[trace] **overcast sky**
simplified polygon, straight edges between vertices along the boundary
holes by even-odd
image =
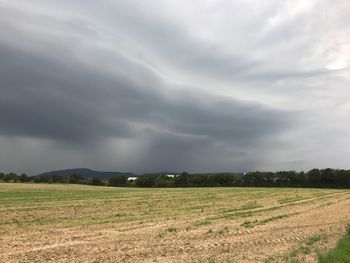
[[[350,168],[350,0],[232,0],[170,0],[103,0],[97,1],[75,0],[0,0],[0,171],[26,172],[32,174],[58,169],[84,167],[100,170],[142,172],[163,171],[184,171],[197,172],[263,170],[307,170],[314,167]]]

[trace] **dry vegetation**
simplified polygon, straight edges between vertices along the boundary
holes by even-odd
[[[317,262],[317,251],[323,251],[335,246],[336,242],[342,235],[349,220],[350,200],[350,190],[291,189],[261,188],[215,188],[165,189],[115,188],[69,185],[0,184],[0,262]]]

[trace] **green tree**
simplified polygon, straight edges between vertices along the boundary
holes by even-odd
[[[68,183],[73,184],[77,184],[81,183],[81,182],[83,179],[80,175],[76,174],[71,174],[73,175],[69,175],[68,178]]]
[[[101,179],[101,178],[94,177],[93,179],[92,177],[91,184],[92,185],[100,186],[105,184],[104,183]]]
[[[54,183],[63,183],[64,181],[64,177],[59,175],[52,175],[51,177],[51,181]]]
[[[234,184],[237,180],[237,176],[233,175],[235,174],[224,173],[221,173],[213,175],[214,177],[214,181],[216,185],[221,186],[233,186]]]
[[[171,178],[167,176],[163,175],[159,176],[157,176],[155,180],[155,186],[158,187],[173,187],[174,185],[174,178]]]
[[[108,180],[108,185],[111,186],[125,186],[127,182],[127,176],[111,176]]]
[[[330,185],[334,184],[336,180],[335,175],[336,175],[335,170],[330,168],[327,168],[320,171],[321,175],[321,180],[322,184],[329,185]]]
[[[176,187],[186,187],[191,185],[189,185],[190,181],[190,175],[186,172],[182,172],[180,175],[175,178],[175,182],[174,182]]]
[[[136,186],[141,187],[153,187],[155,184],[155,177],[153,176],[142,175],[137,178],[135,182]]]
[[[249,172],[245,174],[242,178],[242,182],[246,185],[256,186],[260,186],[267,185],[269,181],[269,177],[270,177],[269,173],[256,171],[254,172]]]
[[[192,174],[188,177],[187,184],[188,182],[188,186],[196,186],[194,187],[206,186],[207,180],[208,175],[204,174]]]
[[[29,177],[24,173],[19,176],[19,181],[23,183],[24,183],[29,181]]]
[[[321,175],[321,173],[319,169],[313,169],[307,172],[307,178],[309,183],[314,185],[316,184],[320,184],[322,180]]]
[[[9,174],[5,174],[3,177],[3,181],[8,182],[12,181],[15,182],[18,180],[18,176],[14,173],[7,173]]]

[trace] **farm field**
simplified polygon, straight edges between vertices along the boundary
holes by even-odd
[[[317,262],[317,252],[331,249],[345,232],[345,227],[350,221],[350,190],[275,188],[158,188],[152,189],[100,187],[77,185],[9,184],[2,183],[0,187],[0,262],[209,262]]]

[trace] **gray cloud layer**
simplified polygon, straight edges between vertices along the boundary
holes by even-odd
[[[306,169],[316,165],[343,166],[348,164],[340,155],[348,152],[343,149],[331,159],[324,149],[336,149],[341,144],[347,145],[349,127],[345,122],[350,111],[350,105],[346,98],[348,82],[349,44],[346,37],[349,6],[346,1],[304,3],[293,1],[282,4],[278,1],[265,5],[257,1],[250,2],[216,3],[207,2],[200,4],[154,1],[112,1],[87,2],[83,1],[36,1],[29,3],[21,1],[0,1],[0,129],[0,169],[5,170],[39,172],[44,170],[83,166],[98,169],[143,172],[166,170],[212,171],[220,170],[241,171],[248,169]],[[319,22],[314,21],[322,10],[323,17]],[[333,143],[324,143],[331,138]]]

